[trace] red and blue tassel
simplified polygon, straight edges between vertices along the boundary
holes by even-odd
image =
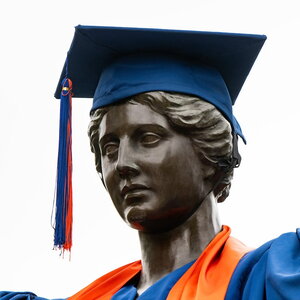
[[[72,205],[73,207],[72,198],[72,120],[71,116],[72,108],[72,81],[66,77],[62,83],[60,111],[59,145],[58,153],[57,172],[57,177],[55,198],[55,202],[54,206],[55,210],[54,233],[54,247],[63,251],[67,250],[70,251],[72,244]]]

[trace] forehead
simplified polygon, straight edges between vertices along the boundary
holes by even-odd
[[[122,131],[127,130],[133,130],[138,127],[145,125],[158,125],[165,128],[170,130],[171,128],[166,118],[162,115],[156,112],[146,105],[137,103],[130,103],[128,102],[123,104],[112,107],[104,116],[100,124],[100,137],[112,132]]]

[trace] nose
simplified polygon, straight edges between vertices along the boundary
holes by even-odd
[[[134,151],[128,142],[124,141],[119,145],[118,153],[118,157],[115,169],[116,169],[117,172],[121,179],[130,179],[135,177],[140,174],[138,166],[136,164],[136,157]]]

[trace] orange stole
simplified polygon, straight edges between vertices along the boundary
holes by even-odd
[[[236,239],[229,236],[231,231],[228,226],[223,226],[223,230],[212,240],[196,261],[178,281],[171,290],[166,300],[189,300],[193,299],[218,300],[224,299],[229,282],[238,262],[250,249]],[[69,300],[108,300],[122,287],[132,278],[142,270],[141,261],[137,261],[119,268],[101,277],[68,299]]]

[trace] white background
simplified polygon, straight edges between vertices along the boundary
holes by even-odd
[[[299,79],[300,61],[300,24],[298,0],[274,1],[251,0],[247,1],[215,0],[155,1],[111,1],[68,1],[11,1],[2,2],[0,9],[0,76],[0,238],[0,290],[29,290],[45,297],[68,297],[104,273],[117,267],[139,258],[139,247],[136,233],[123,224],[110,202],[93,167],[93,157],[89,150],[89,143],[86,132],[89,119],[91,100],[73,99],[74,219],[74,244],[71,261],[59,257],[59,253],[52,250],[53,235],[50,219],[55,180],[58,137],[58,122],[59,100],[54,100],[53,95],[73,34],[75,24],[165,28],[266,34],[268,39],[236,103],[235,113],[247,138],[248,146],[239,145],[243,159],[242,165],[236,172],[230,198],[220,206],[222,222],[231,226],[233,235],[254,248],[286,231],[294,231],[300,224],[299,211],[299,190],[300,148],[299,137],[300,89]]]

